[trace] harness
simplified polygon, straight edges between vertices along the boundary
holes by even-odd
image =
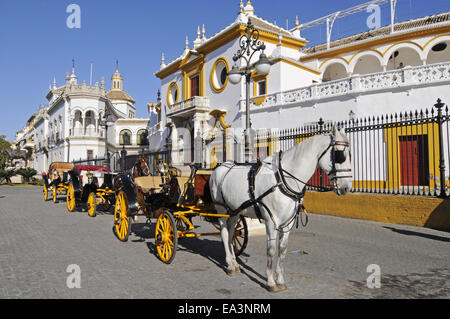
[[[244,202],[237,208],[233,210],[228,206],[222,193],[223,203],[215,203],[226,208],[229,215],[234,216],[240,213],[241,211],[253,206],[258,219],[262,220],[262,214],[259,205],[263,206],[268,213],[274,224],[276,230],[281,231],[285,226],[290,224],[295,218],[296,222],[296,229],[298,226],[300,213],[304,212],[306,216],[306,222],[301,225],[306,226],[308,222],[308,216],[305,208],[302,203],[306,190],[306,186],[314,186],[299,179],[287,171],[282,166],[282,151],[279,151],[275,159],[278,162],[274,164],[277,168],[275,175],[277,183],[256,198],[255,195],[255,180],[256,176],[264,163],[258,160],[256,164],[242,164],[234,163],[224,175],[223,181],[234,166],[250,166],[248,177],[250,199]],[[262,200],[267,196],[275,191],[278,187],[283,194],[296,202],[296,208],[292,217],[285,223],[277,227],[272,212]],[[337,173],[344,172],[351,172],[351,169],[336,169],[336,163],[343,163],[345,159],[338,159],[336,155],[337,150],[334,148],[337,146],[349,147],[349,143],[344,141],[335,141],[331,134],[331,141],[329,145],[321,154],[318,159],[318,163],[331,147],[332,149],[332,169],[328,175],[333,182],[334,186],[337,186],[336,181],[340,178],[344,178],[353,177],[350,175],[342,176],[338,176]],[[289,185],[286,180],[285,174],[291,178],[305,185],[300,192],[293,189]],[[329,191],[333,188],[327,187],[318,187],[322,191]]]

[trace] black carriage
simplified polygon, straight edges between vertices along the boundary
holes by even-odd
[[[128,174],[119,175],[117,179],[119,192],[116,199],[114,213],[114,231],[119,240],[127,242],[131,229],[131,224],[134,216],[144,216],[149,220],[153,218],[157,219],[155,233],[156,254],[165,263],[171,263],[175,256],[179,238],[199,237],[208,235],[220,235],[220,232],[202,233],[194,232],[195,227],[192,222],[193,217],[200,216],[218,228],[218,218],[230,218],[225,214],[218,214],[211,203],[208,183],[212,170],[201,170],[192,164],[190,176],[181,176],[179,170],[164,164],[159,176],[132,176]],[[248,228],[245,220],[242,216],[236,226],[233,236],[233,244],[236,255],[240,255],[244,251],[248,240]]]
[[[76,165],[71,174],[71,179],[67,193],[66,201],[68,211],[71,212],[84,207],[87,211],[89,216],[95,217],[97,213],[97,209],[100,205],[103,212],[107,212],[114,203],[116,193],[113,184],[113,178],[115,174],[111,173],[109,169],[103,166],[85,165]]]

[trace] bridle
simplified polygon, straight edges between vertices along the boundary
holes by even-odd
[[[331,156],[332,168],[328,174],[327,174],[331,181],[334,182],[341,178],[352,178],[352,175],[338,175],[338,173],[346,173],[351,172],[351,168],[347,169],[337,169],[335,164],[343,164],[346,160],[345,153],[345,149],[350,146],[349,142],[345,141],[335,141],[333,135],[331,135],[331,141],[329,145],[325,151],[321,155],[318,160],[319,162],[331,147]],[[337,146],[342,146],[345,148],[342,150],[337,150]],[[351,154],[349,150],[349,155],[351,160]]]
[[[278,159],[278,174],[280,177],[284,191],[288,194],[290,193],[290,197],[298,199],[304,197],[305,190],[298,192],[292,189],[286,182],[284,174],[286,174],[291,178],[307,186],[312,187],[320,191],[329,191],[338,187],[337,180],[343,178],[352,178],[352,174],[342,175],[338,175],[338,173],[346,173],[351,172],[351,168],[347,169],[337,169],[335,164],[340,164],[346,161],[345,153],[345,149],[349,147],[350,143],[346,141],[336,141],[333,135],[330,135],[331,139],[330,143],[326,149],[322,152],[318,159],[318,163],[322,159],[325,154],[331,149],[331,156],[332,168],[327,175],[333,184],[333,188],[320,186],[316,186],[303,181],[299,179],[289,172],[282,168],[281,162],[282,158],[282,151],[279,152]],[[345,148],[342,150],[337,150],[337,146],[342,146]],[[351,155],[349,151],[350,159]]]

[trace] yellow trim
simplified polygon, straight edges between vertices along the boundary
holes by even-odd
[[[182,70],[183,80],[183,100],[191,98],[190,93],[190,78],[198,74],[199,76],[199,96],[204,96],[205,92],[204,66],[204,55],[200,55],[193,60],[186,63],[181,66]]]
[[[318,75],[322,74],[321,73],[315,70],[311,69],[307,67],[297,63],[293,61],[288,60],[284,58],[278,58],[274,60],[273,59],[272,63],[276,63],[283,62],[291,65],[301,69],[312,73]]]
[[[237,25],[225,32],[218,38],[201,45],[197,49],[197,51],[202,57],[210,53],[245,34],[246,25]],[[186,64],[192,54],[197,54],[190,51],[184,59],[170,64],[165,68],[159,71],[155,72],[155,74],[158,78],[162,79],[179,70]],[[307,44],[307,41],[287,37],[283,37],[281,42],[282,46],[293,49],[299,50]],[[266,31],[259,30],[260,36],[259,40],[277,45],[279,44],[278,34]]]
[[[444,230],[450,230],[450,220],[447,215],[450,210],[450,200],[446,199],[406,196],[379,195],[359,194],[348,194],[344,196],[339,196],[333,193],[317,192],[307,192],[303,202],[308,211],[321,214],[355,218],[393,224],[404,224],[416,226],[422,226]]]
[[[438,38],[446,36],[450,36],[450,33],[444,33],[446,34],[442,34],[434,37],[426,43],[423,47],[423,49],[424,49],[433,41]]]
[[[169,107],[173,105],[174,104],[178,103],[178,102],[180,98],[180,91],[177,82],[173,81],[175,82],[171,82],[169,86],[167,91],[167,95],[166,100],[167,98],[167,104]],[[171,91],[173,86],[175,86],[177,91],[177,96],[176,101],[175,101],[172,103],[170,103],[170,97]]]
[[[343,60],[346,64],[347,62],[347,66],[349,64],[349,60],[348,62],[345,58],[341,57],[331,57],[333,58],[329,58],[324,61],[320,64],[319,69],[321,69],[325,63],[331,60],[337,59],[339,60]]]
[[[437,123],[427,123],[425,124],[420,124],[398,127],[386,128],[384,133],[386,145],[386,155],[388,167],[387,170],[388,175],[385,184],[388,189],[396,189],[404,185],[401,185],[401,171],[400,167],[401,163],[399,137],[406,136],[427,135],[428,141],[428,152],[429,156],[428,160],[429,176],[433,176],[429,181],[429,187],[434,188],[435,186],[435,179],[439,179],[439,148],[432,148],[439,143],[439,128]],[[365,185],[357,185],[355,187],[362,187]]]
[[[365,50],[361,50],[357,52],[352,56],[348,62],[349,65],[355,57],[359,54],[370,51],[372,51],[378,54],[383,58],[384,56],[385,55],[378,50],[376,49],[363,49]]]
[[[404,42],[408,40],[429,35],[450,31],[450,26],[441,27],[417,31],[399,35],[394,34],[378,39],[362,43],[355,42],[355,44],[349,46],[344,48],[338,49],[333,49],[327,50],[323,52],[306,56],[300,59],[301,62],[303,62],[315,59],[332,58],[342,54],[352,52],[356,50],[370,49],[372,47],[390,43],[395,41],[395,44]]]
[[[264,95],[264,100],[266,95],[268,94],[268,76],[269,74],[264,75],[260,75],[255,71],[253,71],[251,75],[251,79],[253,80],[253,96],[258,97],[260,96],[259,92],[257,90],[257,83],[263,80],[267,81],[266,82],[266,92]],[[252,100],[257,104],[255,101],[255,99]],[[260,101],[260,99],[257,100]],[[262,103],[261,101],[260,104]]]
[[[227,124],[224,117],[228,113],[225,111],[218,110],[214,110],[209,113],[212,117],[213,117],[215,118],[215,122],[212,128],[211,133],[215,127],[220,129],[219,125],[219,122],[223,130],[225,130],[231,127],[231,125]]]
[[[252,99],[255,104],[257,105],[261,105],[266,100],[266,96],[262,96],[258,97],[255,97]]]
[[[216,93],[220,93],[224,91],[228,84],[228,75],[226,78],[225,82],[223,86],[219,88],[214,84],[214,76],[216,69],[219,64],[219,63],[223,62],[225,65],[227,72],[230,70],[228,61],[223,57],[221,57],[217,59],[213,65],[210,75],[210,84],[212,88]]]

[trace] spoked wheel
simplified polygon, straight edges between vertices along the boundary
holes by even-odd
[[[87,204],[87,211],[89,216],[92,217],[96,217],[96,194],[93,192],[91,192],[88,197]]]
[[[173,261],[176,252],[178,241],[177,231],[175,219],[172,214],[168,211],[164,211],[158,218],[155,230],[155,237],[156,251],[159,257],[164,263],[169,264]]]
[[[73,184],[71,183],[67,191],[66,201],[67,203],[67,208],[69,212],[74,212],[76,207],[75,193]]]
[[[48,199],[48,189],[46,185],[44,183],[43,195],[44,193],[44,200],[47,201]]]
[[[52,187],[52,198],[54,203],[57,203],[57,192],[55,187]]]
[[[236,225],[233,236],[232,241],[232,242],[234,249],[235,255],[238,256],[242,254],[246,247],[248,242],[248,229],[247,224],[245,219],[242,215]]]
[[[241,215],[235,227],[232,239],[233,248],[235,253],[235,256],[238,256],[242,254],[246,247],[248,242],[248,229],[246,221],[244,217],[242,216]],[[220,227],[218,223],[213,223],[214,227],[220,231]]]
[[[115,205],[114,218],[114,231],[119,240],[127,242],[131,227],[131,219],[128,215],[128,202],[125,194],[122,190],[117,197]]]

